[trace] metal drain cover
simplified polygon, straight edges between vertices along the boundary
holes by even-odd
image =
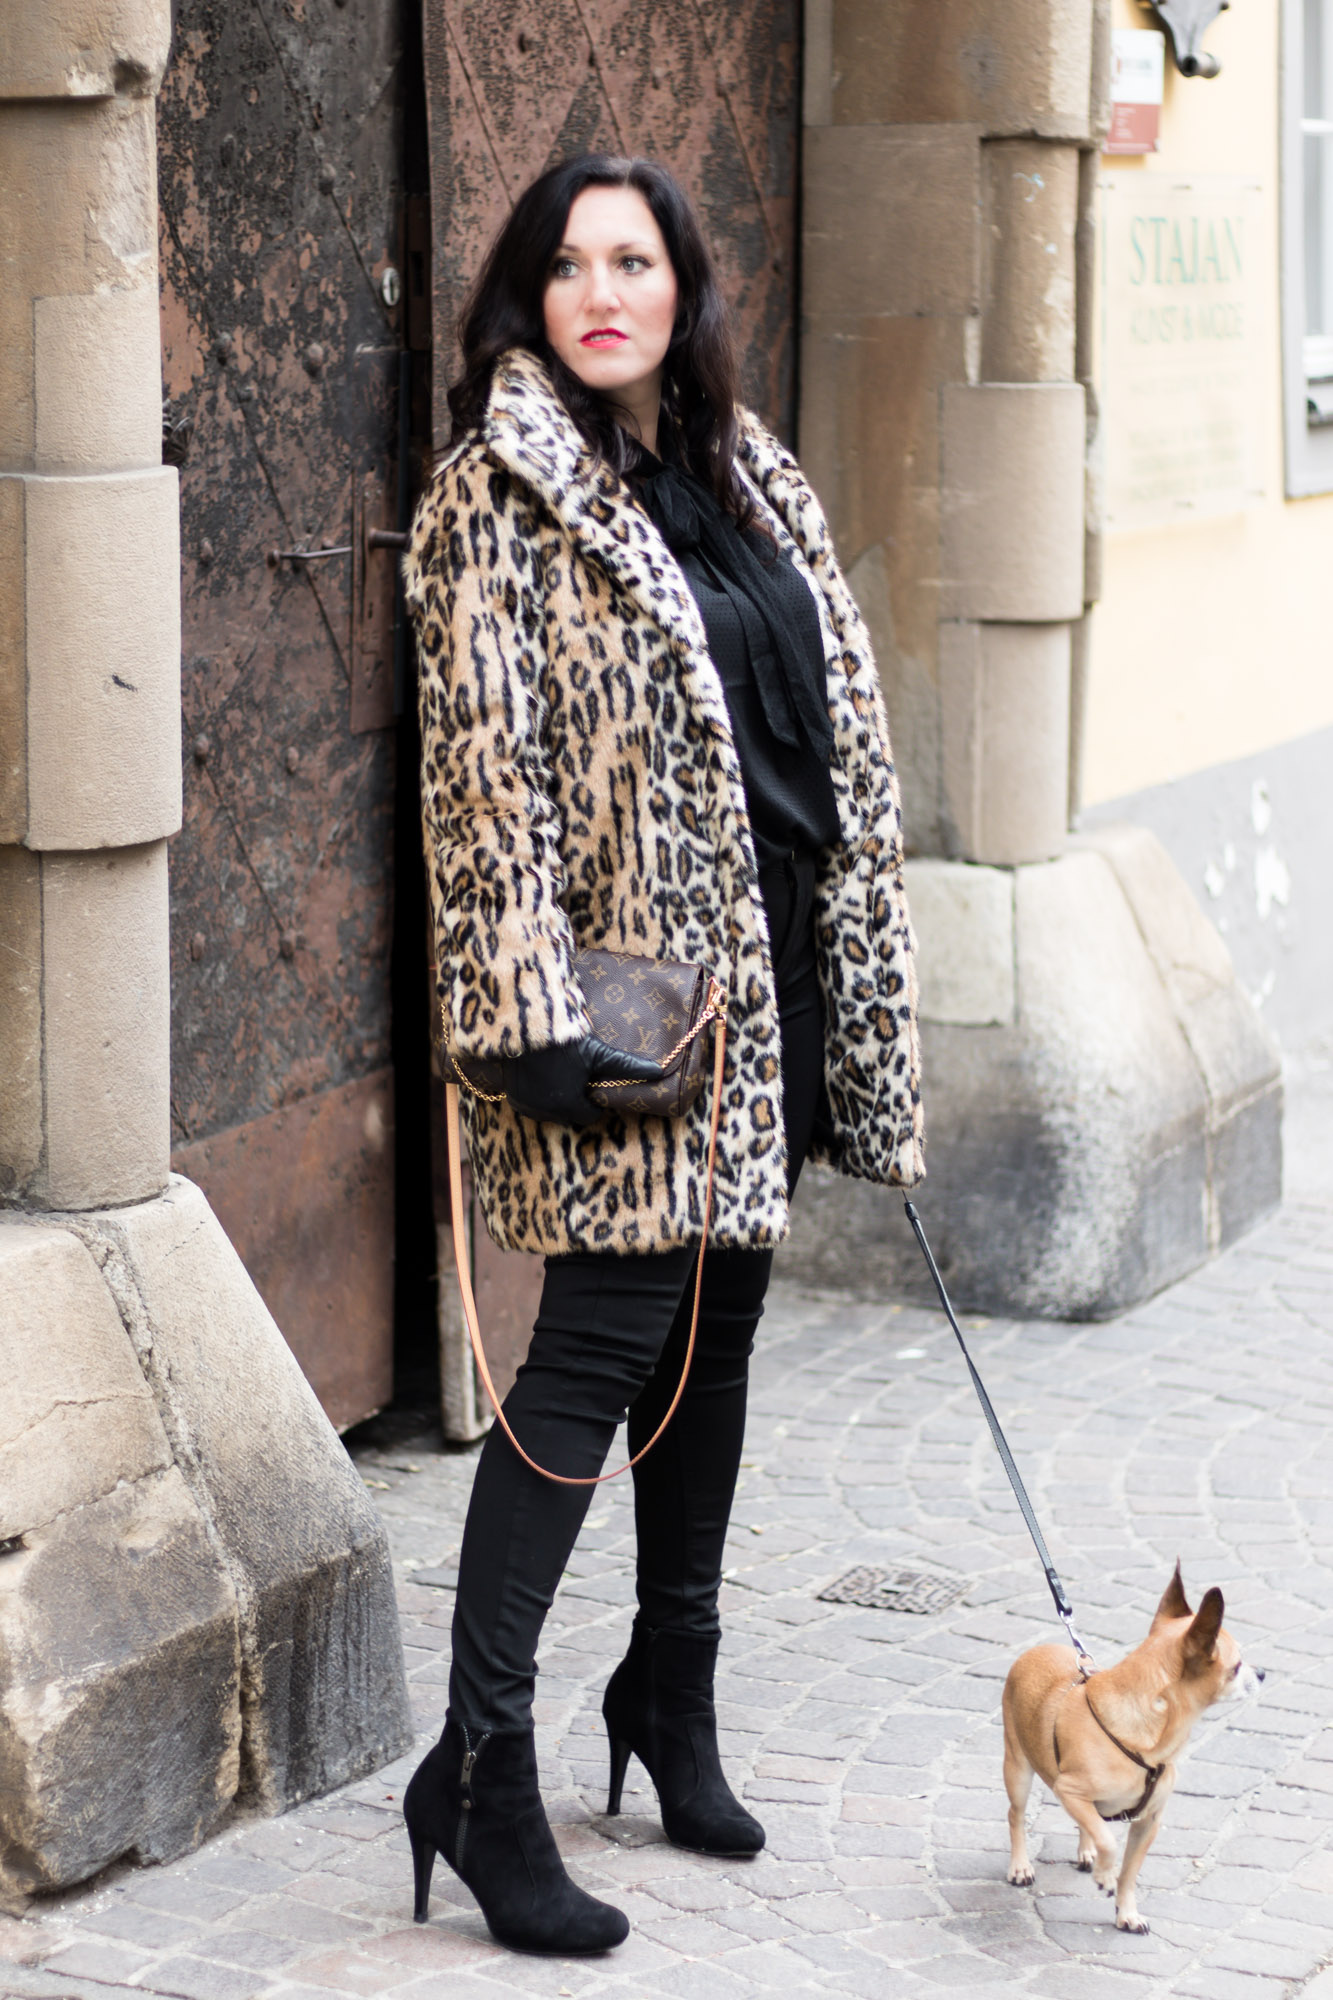
[[[959,1600],[969,1587],[966,1579],[950,1574],[906,1567],[884,1568],[862,1566],[853,1569],[817,1594],[821,1601],[850,1604],[866,1608],[924,1615],[942,1612]]]

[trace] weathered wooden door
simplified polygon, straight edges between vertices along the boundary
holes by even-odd
[[[176,1165],[203,1187],[333,1420],[345,1426],[387,1401],[392,1385],[394,1202],[390,968],[394,856],[393,553],[370,545],[368,529],[395,523],[397,407],[405,302],[400,272],[400,16],[395,0],[180,0],[159,118],[164,377],[173,417],[193,427],[181,480],[185,826],[172,851],[173,1106]],[[308,560],[285,553],[323,547],[340,552]]]
[[[695,200],[721,267],[741,347],[746,398],[782,436],[791,437],[794,414],[796,200],[799,132],[799,0],[455,0],[423,0],[430,158],[435,381],[446,383],[456,366],[454,330],[470,278],[517,193],[546,166],[589,149],[648,155],[669,165]],[[536,1259],[500,1254],[467,1218],[478,1300],[497,1383],[508,1380],[527,1338],[542,1270]],[[441,1194],[440,1307],[446,1426],[466,1436],[486,1421],[466,1357],[448,1266],[451,1246],[447,1199]],[[435,443],[448,442],[448,407],[438,391],[434,399]],[[445,1159],[442,1133],[436,1132],[437,1176]]]

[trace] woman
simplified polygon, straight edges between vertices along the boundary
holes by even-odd
[[[649,1769],[669,1838],[705,1853],[754,1854],[764,1831],[731,1794],[718,1759],[713,1700],[721,1555],[741,1451],[748,1358],[800,1164],[812,1154],[872,1181],[912,1186],[922,1173],[912,943],[903,891],[900,819],[882,702],[865,630],[839,571],[819,507],[791,458],[737,402],[736,369],[713,265],[684,194],[661,166],[592,154],[551,169],[523,193],[490,252],[462,320],[463,376],[449,395],[457,440],[421,502],[406,564],[420,651],[424,814],[441,1002],[450,1053],[504,1062],[505,1100],[464,1099],[470,1158],[487,1225],[500,1245],[543,1253],[546,1278],[530,1351],[504,1407],[517,1439],[539,1464],[568,1477],[596,1475],[626,1410],[632,1451],[652,1436],[680,1376],[701,1227],[709,1099],[676,1120],[607,1114],[587,1092],[609,1069],[572,968],[577,947],[704,963],[728,989],[728,1041],[714,1202],[696,1352],[684,1398],[663,1437],[635,1469],[638,1607],[629,1649],[605,1695],[614,1811],[630,1751]],[[503,1943],[565,1953],[603,1950],[628,1934],[624,1915],[580,1891],[565,1875],[538,1796],[531,1713],[537,1639],[592,1489],[552,1484],[529,1470],[497,1427],[481,1451],[461,1552],[447,1724],[404,1797],[423,1919],[435,1850],[451,1862]]]

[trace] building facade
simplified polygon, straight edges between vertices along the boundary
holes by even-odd
[[[1325,480],[1324,104],[1295,89],[1292,49],[1327,49],[1321,0],[1247,0],[1208,30],[1219,76],[1166,74],[1155,155],[1107,154],[1115,32],[1161,27],[1121,0],[728,0],[554,0],[542,8],[385,0],[265,11],[161,0],[82,0],[72,9],[15,11],[0,32],[0,150],[7,284],[0,310],[0,1353],[13,1391],[0,1415],[0,1641],[15,1664],[0,1696],[0,1886],[13,1899],[84,1878],[126,1852],[165,1857],[248,1805],[275,1809],[390,1755],[407,1729],[386,1544],[336,1437],[439,1356],[447,1429],[465,1437],[484,1424],[446,1282],[452,1228],[468,1228],[484,1318],[515,1363],[534,1276],[449,1212],[433,1100],[410,659],[392,553],[445,422],[454,323],[469,273],[515,191],[554,156],[595,145],[665,157],[702,207],[738,318],[748,396],[798,451],[824,501],[880,658],[907,808],[925,1026],[931,1236],[961,1301],[1053,1314],[1108,1314],[1210,1255],[1278,1198],[1282,1093],[1269,1019],[1293,1042],[1327,1027],[1320,765],[1333,724],[1317,597]],[[919,1283],[907,1227],[883,1192],[810,1177],[798,1201],[787,1269],[886,1287]],[[1199,408],[1185,421],[1151,350],[1191,272],[1220,361],[1183,379]],[[99,1787],[94,1739],[143,1782]],[[119,1612],[89,1634],[89,1597]]]
[[[1326,858],[1333,849],[1333,638],[1322,594],[1333,547],[1333,310],[1333,98],[1329,87],[1333,16],[1323,0],[1257,0],[1219,15],[1203,38],[1221,66],[1215,78],[1184,78],[1167,56],[1155,152],[1105,158],[1101,169],[1100,316],[1104,340],[1103,416],[1111,475],[1101,604],[1092,628],[1078,797],[1081,825],[1127,816],[1157,832],[1231,950],[1241,981],[1286,1051],[1297,1052],[1333,1032],[1333,895]],[[1191,416],[1217,426],[1214,443],[1194,459],[1176,421],[1167,487],[1135,505],[1129,439],[1164,414],[1154,403],[1151,371],[1125,352],[1137,300],[1147,293],[1139,331],[1176,333],[1167,367],[1189,369],[1209,341],[1186,337],[1186,316],[1222,336],[1206,354],[1206,403],[1196,390]],[[1149,245],[1162,188],[1175,190],[1170,227],[1183,226],[1184,261],[1155,275],[1134,258],[1130,229]],[[1229,206],[1244,234],[1242,269],[1196,266],[1189,246]],[[1155,16],[1117,0],[1112,23],[1122,30],[1160,29]]]

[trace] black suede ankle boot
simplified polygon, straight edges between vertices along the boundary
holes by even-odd
[[[579,1889],[567,1875],[541,1803],[532,1729],[487,1732],[448,1717],[441,1740],[428,1754],[407,1786],[402,1805],[413,1853],[416,1922],[427,1921],[430,1881],[437,1850],[474,1895],[496,1940],[514,1950],[569,1955],[602,1952],[624,1941],[630,1928],[622,1912]]]
[[[718,1641],[643,1626],[635,1620],[629,1651],[609,1681],[602,1704],[610,1743],[611,1769],[607,1814],[619,1813],[625,1771],[631,1751],[643,1762],[656,1788],[664,1831],[671,1843],[698,1852],[734,1856],[757,1854],[766,1841],[762,1826],[736,1799],[723,1775],[718,1752],[713,1687]]]

